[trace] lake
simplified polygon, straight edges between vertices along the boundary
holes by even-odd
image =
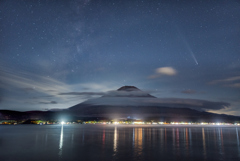
[[[73,160],[80,160],[84,161],[91,160],[124,160],[122,161],[133,160],[137,161],[146,160],[152,161],[155,160],[240,160],[240,128],[236,126],[185,126],[181,125],[177,126],[163,125],[89,125],[74,124],[70,125],[10,125],[0,125],[0,161],[17,161],[21,160],[28,161],[47,161],[64,160],[68,161]]]

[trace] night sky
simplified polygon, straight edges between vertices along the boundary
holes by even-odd
[[[0,109],[19,110],[19,111],[34,110],[62,109],[67,108],[91,98],[100,97],[103,92],[115,90],[125,85],[135,86],[163,100],[181,100],[187,104],[188,100],[210,101],[224,105],[217,109],[210,108],[206,111],[236,115],[240,115],[240,0],[194,1],[190,0],[174,1],[152,1],[146,0],[142,1],[92,0],[0,0]]]

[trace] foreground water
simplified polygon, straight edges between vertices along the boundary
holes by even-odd
[[[189,126],[160,126],[156,125],[152,126],[142,125],[135,126],[129,125],[62,125],[18,125],[16,126],[0,126],[0,161],[7,161],[29,160],[33,161],[38,160],[45,161],[64,160],[68,161],[73,160],[81,160],[85,161],[90,160],[124,160],[122,161],[131,160],[240,160],[240,128],[233,126],[229,127]]]

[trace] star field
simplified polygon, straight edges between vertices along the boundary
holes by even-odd
[[[58,93],[77,92],[104,92],[117,89],[124,85],[132,85],[146,91],[159,98],[196,99],[218,102],[226,102],[231,106],[216,110],[209,109],[211,112],[240,115],[240,2],[236,0],[222,1],[193,1],[187,0],[177,1],[119,1],[77,0],[61,1],[51,0],[26,1],[20,0],[6,1],[2,0],[0,6],[0,109],[18,110],[23,111],[27,110],[64,109],[93,97],[97,95],[62,95]]]

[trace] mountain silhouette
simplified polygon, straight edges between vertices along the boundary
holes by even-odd
[[[69,108],[68,110],[76,116],[83,117],[92,117],[117,118],[124,118],[128,117],[149,119],[153,118],[161,120],[181,121],[185,120],[186,121],[203,121],[201,120],[210,121],[214,121],[227,120],[231,118],[230,120],[235,119],[239,120],[239,117],[232,116],[226,115],[220,115],[203,111],[201,110],[197,110],[185,107],[179,103],[174,104],[175,106],[171,104],[164,103],[158,104],[159,100],[163,101],[143,91],[134,86],[124,86],[116,90],[108,92],[101,97],[85,101]],[[176,108],[176,105],[180,107]]]
[[[220,109],[229,105],[228,103],[222,102],[213,102],[204,100],[190,99],[168,98],[157,98],[144,91],[141,90],[134,86],[124,86],[116,90],[104,93],[101,97],[88,100],[73,106],[69,108],[58,111],[30,111],[22,112],[6,110],[0,110],[0,119],[14,119],[18,120],[35,119],[42,119],[47,120],[63,118],[65,119],[96,120],[103,118],[106,119],[131,118],[147,120],[166,121],[179,121],[200,122],[204,121],[209,122],[240,122],[240,117],[228,115],[211,113],[203,110],[205,108]]]

